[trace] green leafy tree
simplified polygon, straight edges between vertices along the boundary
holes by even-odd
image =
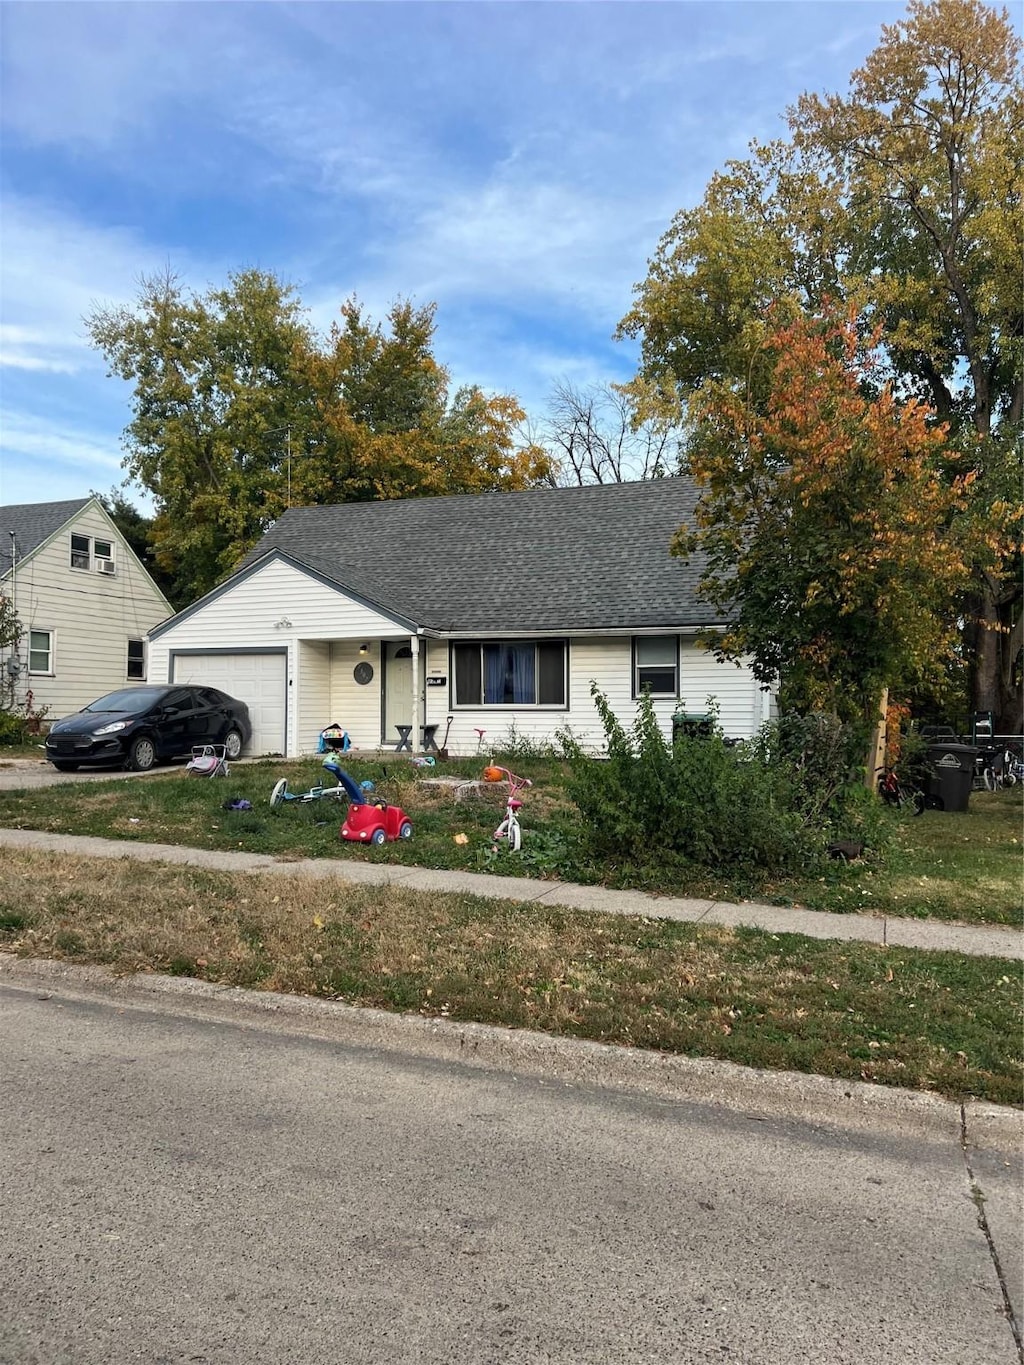
[[[356,301],[348,301],[326,339],[314,332],[293,289],[267,273],[251,269],[231,276],[226,287],[189,295],[171,274],[144,281],[134,306],[96,310],[86,321],[92,341],[106,356],[112,372],[133,385],[132,418],[124,434],[126,472],[154,498],[155,516],[145,532],[157,574],[176,606],[214,587],[287,506],[521,487],[546,477],[549,462],[543,451],[518,437],[524,414],[514,399],[470,387],[449,395],[449,376],[433,355],[434,309],[400,302],[391,307],[386,328],[368,321]]]
[[[436,361],[433,351],[435,309],[401,301],[391,306],[386,327],[366,321],[358,304],[350,299],[342,308],[342,324],[333,326],[324,346],[307,350],[297,365],[303,397],[295,428],[301,448],[294,462],[293,500],[308,503],[373,500],[521,488],[545,478],[550,462],[543,449],[519,436],[525,415],[515,398],[505,395],[486,396],[477,386],[465,386],[451,393],[448,371]]]
[[[846,96],[805,95],[789,113],[790,139],[751,147],[751,156],[714,176],[700,205],[677,216],[661,243],[621,330],[642,340],[641,370],[633,389],[641,409],[686,420],[690,400],[712,381],[732,382],[755,404],[763,399],[749,365],[770,327],[820,310],[831,298],[855,308],[862,321],[862,343],[876,347],[896,399],[924,398],[947,428],[951,471],[974,470],[978,488],[961,515],[971,523],[963,544],[973,546],[971,586],[947,607],[949,620],[961,619],[974,707],[996,711],[1000,728],[1019,729],[1021,718],[1021,418],[1024,404],[1021,187],[1024,150],[1019,41],[1006,14],[972,0],[912,0],[903,22],[884,28],[880,44],[853,76]]]
[[[285,433],[297,406],[294,357],[312,343],[294,292],[266,273],[253,270],[231,276],[228,285],[202,296],[188,295],[172,274],[144,280],[135,306],[97,310],[85,321],[92,341],[105,355],[112,373],[133,385],[132,419],[124,433],[127,475],[151,493],[157,510],[150,533],[157,566],[174,580],[176,600],[189,600],[207,590],[228,570],[285,506]]]

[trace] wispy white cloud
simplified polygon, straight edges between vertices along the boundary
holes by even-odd
[[[77,425],[51,420],[32,412],[11,411],[6,409],[0,412],[0,429],[6,462],[14,457],[45,458],[76,470],[88,467],[103,471],[106,478],[109,472],[120,468],[122,455],[116,438],[112,440],[104,434],[90,434]]]
[[[69,359],[59,359],[57,353],[61,347],[61,337],[57,334],[15,325],[0,323],[0,367],[10,369],[58,374],[74,374],[81,367]]]
[[[55,498],[84,496],[92,490],[103,491],[121,482],[121,453],[116,434],[90,429],[88,414],[82,414],[80,418],[50,417],[43,411],[21,410],[5,406],[0,412],[0,503],[10,504],[50,500]]]
[[[4,196],[0,246],[0,305],[5,363],[16,368],[74,374],[86,369],[103,369],[101,359],[91,350],[83,319],[98,307],[126,305],[135,297],[141,278],[170,264],[186,275],[197,274],[200,268],[192,252],[180,246],[148,243],[139,231],[123,225],[102,225],[80,212],[10,193]]]

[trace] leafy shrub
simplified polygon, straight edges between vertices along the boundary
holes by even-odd
[[[762,763],[772,767],[788,786],[789,804],[801,813],[808,823],[842,824],[844,813],[855,792],[863,790],[863,763],[868,737],[860,727],[842,723],[837,717],[822,712],[804,715],[788,714],[764,726],[752,744],[752,751]]]
[[[504,840],[492,842],[476,851],[476,865],[482,870],[511,875],[529,875],[546,876],[565,875],[572,867],[572,850],[569,839],[558,830],[528,828],[524,832],[522,847],[519,852],[512,852]]]
[[[26,742],[27,734],[27,725],[24,716],[5,710],[0,710],[0,746],[17,746]]]
[[[35,736],[41,733],[42,723],[49,711],[47,706],[35,707],[33,695],[29,690],[24,701],[0,707],[0,746],[18,746],[28,743]]]
[[[648,695],[641,696],[633,728],[628,734],[595,684],[591,690],[606,734],[607,758],[595,760],[569,741],[565,747],[570,766],[569,793],[584,818],[583,837],[591,853],[599,858],[642,865],[655,861],[688,862],[713,867],[755,865],[763,870],[786,871],[806,867],[824,852],[825,831],[807,822],[793,805],[787,775],[768,763],[750,746],[728,746],[717,727],[708,738],[677,737],[673,745],[666,743]]]
[[[496,739],[490,751],[492,757],[497,760],[504,760],[506,767],[517,761],[547,759],[555,758],[560,753],[559,746],[549,740],[535,738],[521,733],[513,721],[507,728],[503,735]]]

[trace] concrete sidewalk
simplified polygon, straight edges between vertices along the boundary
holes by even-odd
[[[747,926],[777,933],[794,933],[814,938],[865,942],[891,946],[953,951],[973,955],[1024,960],[1024,935],[1019,928],[970,925],[878,915],[844,915],[746,902],[738,904],[706,900],[655,896],[642,892],[459,871],[361,862],[350,859],[281,861],[268,855],[0,828],[0,847],[47,850],[92,857],[123,858],[192,865],[230,871],[331,878],[362,884],[399,884],[414,890],[450,892],[655,919],[728,926]]]

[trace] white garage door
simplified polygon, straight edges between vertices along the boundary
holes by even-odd
[[[174,682],[210,685],[246,703],[249,709],[253,730],[252,738],[245,752],[252,755],[286,752],[286,656],[282,653],[244,653],[198,654],[176,654],[174,658]]]

